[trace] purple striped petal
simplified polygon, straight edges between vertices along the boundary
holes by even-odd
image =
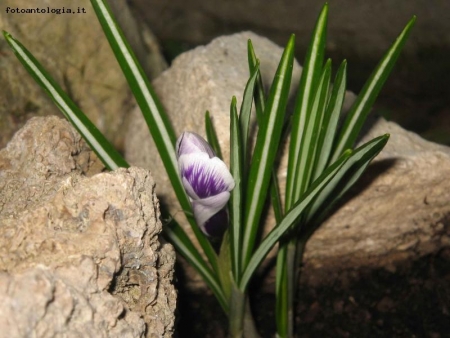
[[[189,196],[194,199],[201,199],[216,195],[226,191],[231,191],[234,187],[234,180],[224,162],[216,157],[210,158],[206,153],[190,153],[192,154],[180,156],[178,163],[181,177],[182,177],[183,184]]]

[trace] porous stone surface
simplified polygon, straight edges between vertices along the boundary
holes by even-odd
[[[328,219],[319,231],[314,234],[307,246],[305,256],[305,269],[310,272],[304,275],[323,280],[330,279],[330,272],[349,268],[393,266],[398,262],[422,256],[449,245],[450,225],[450,182],[446,179],[450,173],[450,148],[428,142],[390,122],[379,119],[368,124],[364,135],[366,139],[390,132],[391,137],[387,145],[360,181],[341,204],[341,208]],[[169,69],[154,81],[154,86],[168,112],[177,134],[191,130],[204,136],[204,111],[210,110],[224,156],[228,162],[229,118],[229,107],[231,96],[236,96],[239,103],[248,77],[246,49],[247,39],[251,38],[257,55],[261,62],[261,69],[266,85],[275,72],[282,49],[264,38],[248,32],[217,38],[206,46],[197,48],[178,57]],[[173,214],[180,210],[175,203],[164,170],[160,162],[154,160],[157,152],[151,141],[139,112],[135,111],[126,142],[126,155],[131,163],[151,169],[160,185],[160,190],[171,208]],[[287,159],[286,150],[281,158],[281,164],[278,172],[281,194],[284,197]],[[300,69],[297,62],[294,66],[293,87],[297,87]],[[266,223],[266,229],[274,225],[273,215],[269,213]],[[350,104],[355,95],[348,93],[346,107]]]
[[[160,241],[159,203],[154,191],[154,181],[149,171],[137,168],[119,169],[113,172],[101,172],[103,168],[76,131],[68,122],[56,117],[32,118],[0,152],[0,272],[0,337],[172,337],[176,296],[172,281],[175,256],[172,246]]]
[[[62,2],[53,2],[46,0],[35,0],[31,3],[27,0],[2,0],[0,15],[0,28],[8,32],[25,46],[94,123],[119,149],[123,149],[123,133],[117,132],[127,125],[127,113],[133,105],[131,92],[98,21],[89,0],[69,0]],[[3,38],[0,41],[0,87],[2,91],[0,98],[0,148],[3,148],[17,130],[32,116],[56,115],[60,114],[59,110],[27,72]],[[125,0],[115,0],[110,3],[120,25],[147,73],[154,77],[160,73],[166,66],[154,37],[146,24],[136,21]],[[59,13],[18,13],[16,11],[38,9],[42,10],[59,11]],[[67,13],[68,9],[76,13]]]

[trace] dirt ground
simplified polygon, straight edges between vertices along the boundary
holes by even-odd
[[[301,284],[297,309],[296,330],[298,337],[417,337],[442,338],[450,336],[450,248],[436,254],[424,257],[414,262],[407,262],[395,269],[359,270],[343,271],[337,279],[319,286]],[[186,290],[179,289],[179,305],[177,337],[206,337],[217,338],[226,337],[226,319],[214,297],[204,293],[200,294],[190,293]],[[274,337],[275,328],[274,315],[274,296],[270,294],[259,294],[256,286],[253,299],[254,316],[262,337]]]

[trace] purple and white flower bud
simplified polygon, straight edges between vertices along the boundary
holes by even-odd
[[[227,217],[224,208],[230,197],[230,191],[234,188],[235,184],[234,180],[224,162],[217,157],[211,147],[202,137],[197,134],[188,132],[184,132],[177,141],[176,148],[179,170],[183,185],[191,201],[194,215],[198,225],[206,235],[215,237],[221,235],[226,230],[227,224]]]

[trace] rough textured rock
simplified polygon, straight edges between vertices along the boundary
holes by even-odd
[[[450,149],[425,141],[392,123],[381,120],[368,126],[365,137],[376,136],[388,132],[392,136],[385,149],[370,167],[368,172],[340,208],[311,239],[307,247],[305,260],[308,271],[327,272],[321,278],[327,278],[331,270],[338,270],[351,267],[392,265],[396,262],[424,255],[449,245],[450,186],[446,178],[450,173]],[[216,39],[207,46],[198,48],[182,55],[175,60],[171,68],[154,81],[154,86],[169,114],[177,133],[188,130],[204,134],[203,117],[205,110],[211,111],[225,158],[228,159],[229,108],[230,98],[234,95],[240,100],[248,75],[246,68],[246,41],[250,37],[261,60],[262,74],[270,79],[273,73],[282,50],[267,40],[250,33],[243,33]],[[150,146],[151,142],[139,113],[135,111],[133,122],[127,140],[127,155],[131,163],[150,168],[156,175],[162,192],[170,191],[160,163],[155,163],[156,150]],[[284,196],[284,181],[287,158],[283,155],[279,174],[281,192]],[[293,86],[297,86],[299,69],[296,64]],[[273,217],[269,214],[267,224],[273,224]],[[172,203],[172,213],[179,207]],[[167,201],[174,201],[168,195]],[[312,277],[321,275],[310,273]]]
[[[123,133],[117,132],[127,124],[127,112],[132,106],[132,96],[125,79],[106,39],[89,1],[85,0],[67,1],[63,3],[51,3],[45,0],[35,0],[32,4],[26,0],[3,0],[0,15],[0,27],[9,32],[26,46],[77,104],[118,148],[123,148]],[[14,133],[31,117],[38,116],[60,114],[58,109],[28,74],[14,55],[3,37],[0,41],[0,85],[3,95],[0,96],[0,148],[4,147]],[[151,32],[145,24],[136,22],[124,0],[113,1],[113,8],[123,29],[145,70],[153,76],[159,74],[165,67],[160,51]],[[48,8],[53,9],[71,9],[75,11],[85,9],[86,13],[68,14],[37,13],[31,14],[5,13],[8,6],[12,9]]]
[[[14,137],[5,149],[0,151],[0,290],[2,300],[0,307],[0,331],[10,337],[52,337],[56,336],[111,337],[171,337],[173,329],[176,295],[172,282],[173,267],[175,258],[173,249],[169,244],[161,243],[158,236],[161,231],[159,216],[159,203],[154,192],[154,181],[149,172],[138,168],[120,169],[109,173],[98,173],[103,168],[69,123],[56,117],[32,118]],[[83,174],[98,174],[88,178]]]

